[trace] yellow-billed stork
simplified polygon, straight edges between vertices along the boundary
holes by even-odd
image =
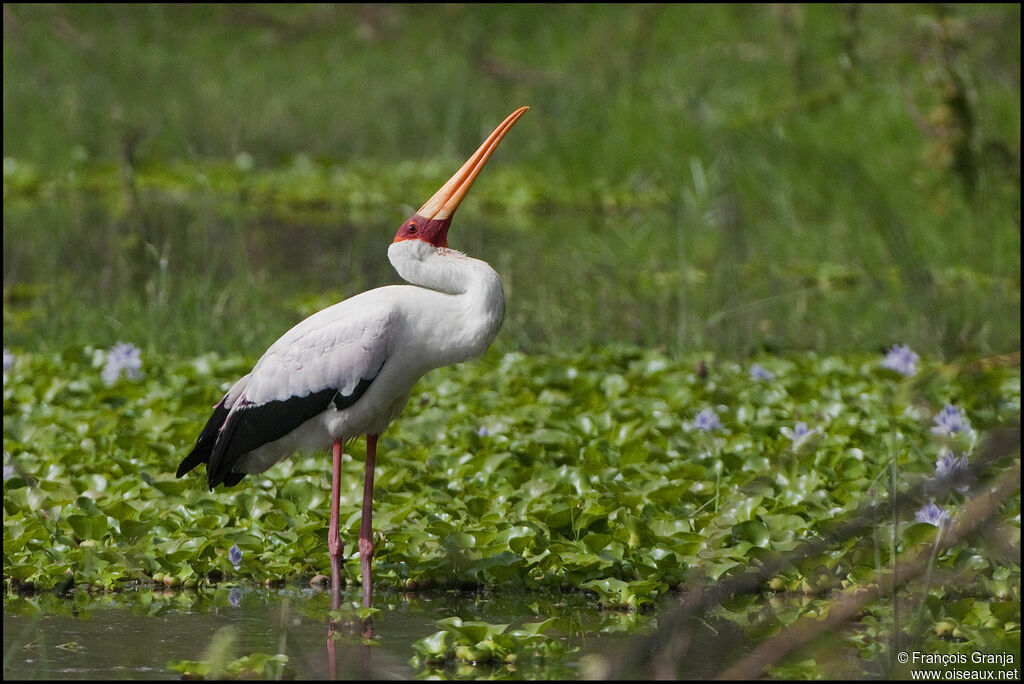
[[[208,487],[236,485],[246,474],[262,472],[295,452],[333,448],[331,510],[328,543],[332,568],[332,588],[336,595],[340,587],[342,547],[339,531],[340,466],[343,443],[362,434],[368,435],[361,525],[358,539],[365,607],[371,604],[372,498],[377,438],[404,409],[414,383],[428,371],[483,354],[502,325],[505,306],[502,283],[497,273],[486,263],[449,248],[446,237],[454,213],[499,142],[529,107],[521,107],[508,116],[454,175],[416,213],[402,224],[388,250],[389,261],[408,285],[383,286],[352,297],[310,316],[289,330],[266,351],[249,374],[238,380],[218,403],[191,451],[176,470],[179,478],[200,464],[206,464]]]

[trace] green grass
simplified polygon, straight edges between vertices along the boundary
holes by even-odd
[[[498,348],[538,351],[621,341],[670,350],[711,349],[739,358],[759,350],[877,351],[898,341],[943,358],[986,356],[1020,348],[1019,6],[912,6],[193,6],[51,5],[4,8],[4,344],[19,349],[55,349],[130,340],[153,352],[257,354],[303,316],[346,295],[396,280],[384,256],[392,231],[441,183],[502,117],[523,103],[531,106],[484,173],[452,228],[452,245],[494,263],[506,280],[510,311]]]

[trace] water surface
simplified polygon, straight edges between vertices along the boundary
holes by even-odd
[[[328,593],[292,585],[282,589],[219,586],[199,592],[154,590],[147,587],[110,594],[91,595],[81,590],[64,599],[51,594],[7,598],[4,608],[4,678],[16,679],[164,679],[178,674],[167,666],[172,661],[206,659],[214,635],[227,629],[233,637],[230,660],[254,653],[287,654],[289,661],[279,676],[303,679],[331,678],[326,636],[330,603]],[[657,622],[654,616],[598,610],[593,600],[579,594],[519,591],[492,592],[438,590],[415,593],[377,592],[374,605],[382,610],[373,620],[373,644],[363,639],[364,623],[356,617],[341,621],[335,648],[335,676],[339,678],[412,678],[431,674],[410,664],[413,642],[438,631],[437,620],[448,617],[515,625],[558,617],[557,628],[550,633],[577,650],[560,660],[495,667],[450,666],[446,674],[455,677],[579,678],[587,654],[625,646],[630,635],[649,632]],[[358,587],[346,591],[345,600],[358,601]]]

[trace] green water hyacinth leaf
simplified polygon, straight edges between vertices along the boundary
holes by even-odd
[[[279,497],[293,503],[297,510],[307,510],[320,504],[324,499],[323,486],[319,483],[303,479],[290,479],[279,489]]]
[[[283,654],[254,653],[226,663],[211,663],[187,660],[171,661],[167,664],[168,669],[181,673],[183,679],[203,679],[210,677],[232,679],[270,679],[279,678],[279,668],[284,667],[289,661],[288,655]]]
[[[582,586],[596,592],[604,604],[612,608],[628,610],[636,610],[650,604],[660,584],[652,581],[637,581],[629,582],[613,578],[586,581]]]
[[[706,570],[707,575],[710,580],[715,581],[719,580],[723,575],[730,571],[735,569],[741,565],[735,561],[726,561],[724,562],[714,562],[707,565]]]
[[[517,629],[511,629],[505,624],[495,624],[478,621],[464,621],[458,616],[437,621],[437,625],[443,629],[414,643],[412,648],[419,654],[410,661],[416,666],[442,663],[449,659],[474,665],[493,665],[498,663],[519,664],[563,656],[575,649],[567,649],[560,640],[544,633],[555,623],[555,618],[535,623],[526,623]]]
[[[412,648],[429,662],[443,659],[448,650],[447,640],[450,632],[441,629],[440,631],[416,641],[412,644]]]
[[[912,523],[905,528],[902,533],[903,540],[906,545],[911,546],[934,542],[938,532],[938,527],[929,523]]]
[[[524,623],[518,628],[511,633],[515,635],[526,636],[531,636],[545,633],[556,621],[556,618],[550,618],[541,622],[529,623]]]
[[[484,622],[474,621],[464,621],[458,616],[437,621],[438,626],[449,631],[460,635],[473,642],[479,642],[492,637],[505,631],[509,624],[492,624]]]
[[[151,486],[166,495],[176,495],[180,494],[188,489],[188,483],[181,480],[165,477],[157,479],[147,473],[142,473],[142,479]]]
[[[120,530],[126,541],[130,544],[135,544],[144,538],[152,527],[152,523],[128,519],[124,519],[120,524]]]
[[[472,535],[465,532],[452,532],[446,536],[442,543],[447,546],[451,546],[460,550],[476,548],[477,543],[476,538]]]
[[[78,537],[84,540],[100,540],[111,530],[106,515],[72,515],[67,518],[67,522]]]
[[[766,547],[770,542],[770,534],[768,529],[763,522],[756,520],[750,520],[736,524],[732,528],[732,536],[735,541],[745,541],[756,547]]]

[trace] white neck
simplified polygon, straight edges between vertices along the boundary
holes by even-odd
[[[500,277],[486,262],[466,256],[460,252],[446,248],[439,248],[421,240],[411,239],[392,243],[388,251],[389,260],[400,276],[410,283],[452,298],[450,305],[444,307],[452,318],[444,323],[449,327],[448,334],[456,334],[456,339],[447,339],[452,363],[483,353],[497,334],[503,321],[505,308],[504,294]]]

